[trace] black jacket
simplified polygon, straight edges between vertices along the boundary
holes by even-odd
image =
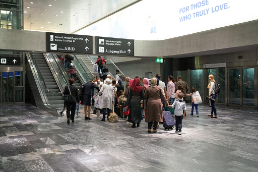
[[[94,92],[94,88],[98,90],[99,91],[100,91],[99,87],[95,84],[91,82],[88,82],[84,84],[81,90],[81,94],[84,95],[88,95],[92,96]]]
[[[70,90],[73,97],[74,101],[78,103],[79,102],[79,98],[78,89],[76,86],[72,85],[69,86],[70,88]],[[65,85],[65,88],[63,94],[65,95],[69,95],[70,93],[67,85],[66,87]]]

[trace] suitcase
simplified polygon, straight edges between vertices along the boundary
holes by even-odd
[[[170,107],[165,107],[165,111],[170,111],[171,114],[174,115],[174,108]]]
[[[167,130],[171,129],[172,130],[175,124],[174,119],[172,116],[171,112],[169,111],[164,111],[163,114],[163,128],[164,126],[165,130]]]

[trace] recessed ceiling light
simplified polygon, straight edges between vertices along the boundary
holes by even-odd
[[[26,8],[31,8],[29,7],[28,7]]]
[[[50,23],[52,22],[48,22],[46,23]]]
[[[43,27],[42,27],[40,28],[45,28]]]
[[[24,11],[24,13],[27,13],[27,11]]]
[[[43,13],[40,14],[43,15]]]
[[[63,11],[60,12],[63,13]]]
[[[33,2],[29,2],[32,4],[33,4]]]
[[[57,14],[56,16],[58,16]]]
[[[50,3],[49,6],[52,6]]]

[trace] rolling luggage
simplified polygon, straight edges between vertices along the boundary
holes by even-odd
[[[165,111],[170,111],[171,114],[174,115],[174,108],[170,107],[165,107]]]
[[[163,114],[163,126],[165,129],[166,130],[167,130],[171,129],[172,131],[174,124],[175,126],[174,117],[173,119],[172,115],[170,111],[164,111]]]

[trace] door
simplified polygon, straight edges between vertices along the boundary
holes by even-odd
[[[236,105],[241,105],[241,95],[242,89],[241,91],[242,86],[241,81],[242,81],[241,76],[241,69],[239,68],[235,68],[237,69],[229,69],[229,104]]]
[[[13,72],[2,72],[1,80],[2,86],[2,91],[1,89],[2,95],[2,102],[5,103],[10,103],[14,102],[14,83]]]

